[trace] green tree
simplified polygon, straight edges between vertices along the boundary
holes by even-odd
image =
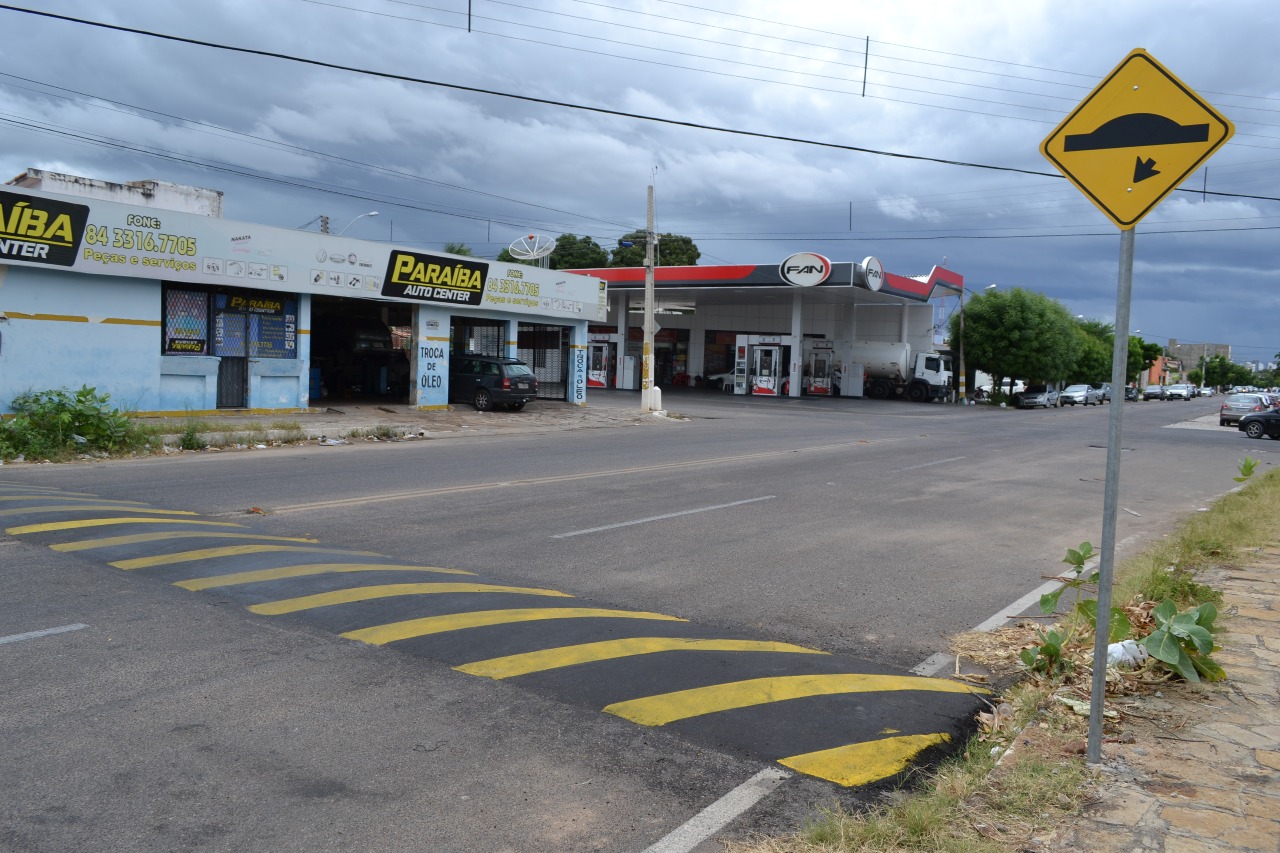
[[[555,269],[590,269],[607,267],[609,263],[609,253],[589,236],[579,237],[572,234],[562,234],[557,238],[556,245],[550,256],[550,268]]]
[[[702,254],[690,237],[667,233],[658,236],[658,254],[655,260],[655,266],[694,266]],[[644,265],[646,236],[644,231],[634,231],[619,238],[617,247],[613,250],[609,265],[613,267],[638,267]],[[627,246],[621,245],[628,242],[633,245]]]
[[[1022,379],[1031,382],[1057,382],[1069,376],[1074,368],[1080,347],[1080,339],[1077,324],[1062,304],[1041,294],[1018,288],[1005,291],[986,291],[972,298],[966,305],[963,340],[966,364],[991,374],[998,385],[1005,378]],[[951,319],[951,340],[960,340],[958,312]]]
[[[474,256],[473,250],[464,243],[456,242],[448,242],[444,244],[443,250],[445,253],[470,257]]]
[[[1109,382],[1111,378],[1111,367],[1114,348],[1114,335],[1112,325],[1096,320],[1077,319],[1076,332],[1079,344],[1079,349],[1075,364],[1069,375],[1071,382],[1092,384]]]

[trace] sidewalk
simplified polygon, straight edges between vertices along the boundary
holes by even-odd
[[[211,445],[235,444],[236,435],[251,441],[287,439],[296,440],[300,429],[307,439],[335,443],[381,440],[420,440],[453,436],[531,433],[662,423],[664,418],[640,412],[637,397],[582,407],[559,401],[536,400],[519,413],[505,410],[478,412],[468,405],[451,405],[448,410],[422,411],[407,404],[337,401],[311,412],[263,414],[233,410],[195,417],[137,418],[139,422],[157,427],[172,447],[191,422],[199,425],[201,437]]]
[[[1058,831],[1041,850],[1110,853],[1157,851],[1174,853],[1221,853],[1228,851],[1280,851],[1280,546],[1263,549],[1261,560],[1245,569],[1224,569],[1206,574],[1203,581],[1223,591],[1226,633],[1221,639],[1222,650],[1214,655],[1227,672],[1228,681],[1202,687],[1173,685],[1161,694],[1132,703],[1121,697],[1114,706],[1127,718],[1123,729],[1134,736],[1132,743],[1104,743],[1098,799]]]

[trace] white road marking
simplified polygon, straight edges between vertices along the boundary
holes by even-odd
[[[748,810],[793,774],[775,767],[767,767],[704,809],[688,821],[646,849],[643,853],[689,853],[705,840],[709,839],[734,819]]]
[[[623,522],[587,529],[552,535],[552,538],[566,538],[662,520],[757,502],[774,499],[777,497],[770,495],[703,507]]]
[[[89,626],[77,623],[57,627],[0,637],[0,644],[4,644],[23,641],[51,635],[83,629]]]
[[[901,471],[911,471],[926,467],[958,461],[965,459],[967,457],[961,456],[929,462],[902,468],[896,470]]]

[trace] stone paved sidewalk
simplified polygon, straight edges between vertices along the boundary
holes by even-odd
[[[1104,742],[1098,798],[1082,816],[1059,830],[1043,850],[1109,853],[1160,851],[1167,853],[1222,853],[1226,851],[1280,851],[1280,547],[1263,550],[1262,559],[1245,569],[1224,569],[1206,576],[1206,582],[1223,591],[1227,632],[1215,657],[1229,674],[1223,684],[1171,688],[1130,713],[1126,730],[1134,734],[1133,744]]]

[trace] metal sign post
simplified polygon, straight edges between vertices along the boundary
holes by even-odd
[[[1135,225],[1234,134],[1234,126],[1142,48],[1133,50],[1041,143],[1040,152],[1122,230],[1112,368],[1112,404],[1110,413],[1089,726],[1086,760],[1093,765],[1100,761],[1118,502],[1124,388],[1126,384]]]

